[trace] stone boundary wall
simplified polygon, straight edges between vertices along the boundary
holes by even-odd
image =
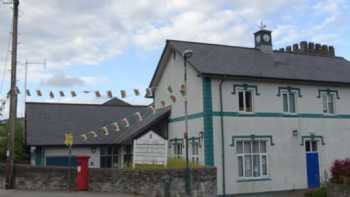
[[[155,197],[172,197],[185,196],[185,169],[178,169],[130,170],[108,169],[89,169],[89,191],[98,192],[117,192],[141,195]],[[53,190],[64,191],[68,189],[68,168],[62,167],[36,167],[22,164],[20,165],[16,165],[15,171],[16,175],[16,188],[23,190]],[[212,197],[217,195],[216,170],[215,168],[200,168],[191,170],[192,196],[201,197]],[[0,188],[4,188],[4,165],[0,163]],[[73,178],[72,182],[75,186],[75,170],[73,170]],[[76,189],[72,185],[72,190]]]
[[[350,186],[343,185],[339,184],[330,183],[328,184],[327,185],[327,197],[350,197]]]

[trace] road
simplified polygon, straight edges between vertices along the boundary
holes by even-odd
[[[0,188],[0,197],[141,197],[143,196],[136,195],[132,195],[113,193],[104,193],[84,192],[61,192],[49,191],[51,192],[43,191],[29,191],[9,190],[1,190]]]

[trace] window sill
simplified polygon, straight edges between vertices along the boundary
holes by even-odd
[[[288,116],[286,117],[290,116],[288,117],[294,116],[298,116],[298,113],[295,113],[283,112],[283,116]]]
[[[239,111],[238,113],[242,116],[253,116],[257,114],[254,112],[249,112]]]
[[[236,181],[239,182],[250,182],[265,181],[269,181],[273,180],[269,177],[260,177],[262,178],[256,177],[258,178],[240,178]]]
[[[338,114],[332,113],[334,114],[328,113],[323,113],[323,116],[328,117],[333,117],[337,115]]]

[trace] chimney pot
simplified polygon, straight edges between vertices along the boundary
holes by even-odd
[[[291,52],[292,50],[291,51],[291,46],[287,46],[286,48],[286,52]]]
[[[328,56],[329,54],[328,50],[328,46],[326,45],[322,45],[321,52],[322,55]]]
[[[300,49],[302,53],[307,53],[308,49],[307,51],[307,42],[306,41],[302,41],[301,43],[300,41]]]
[[[335,50],[334,46],[329,46],[329,54],[331,57],[335,57]]]
[[[315,45],[315,54],[320,54],[321,50],[321,44],[317,43]]]
[[[313,42],[309,42],[308,45],[308,49],[309,53],[314,53],[315,51],[315,46]]]
[[[293,44],[293,52],[296,53],[299,51],[299,46],[296,42],[296,44]]]

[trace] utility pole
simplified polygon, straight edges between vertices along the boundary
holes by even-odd
[[[7,148],[8,148],[6,153],[7,157],[6,168],[6,172],[5,189],[13,189],[15,181],[14,170],[14,162],[15,154],[14,156],[15,138],[16,128],[17,106],[17,88],[16,83],[17,55],[17,45],[18,23],[18,14],[19,0],[13,0],[13,9],[12,40],[11,63],[11,79],[10,102],[10,111],[8,125],[9,130],[8,131],[8,141]]]

